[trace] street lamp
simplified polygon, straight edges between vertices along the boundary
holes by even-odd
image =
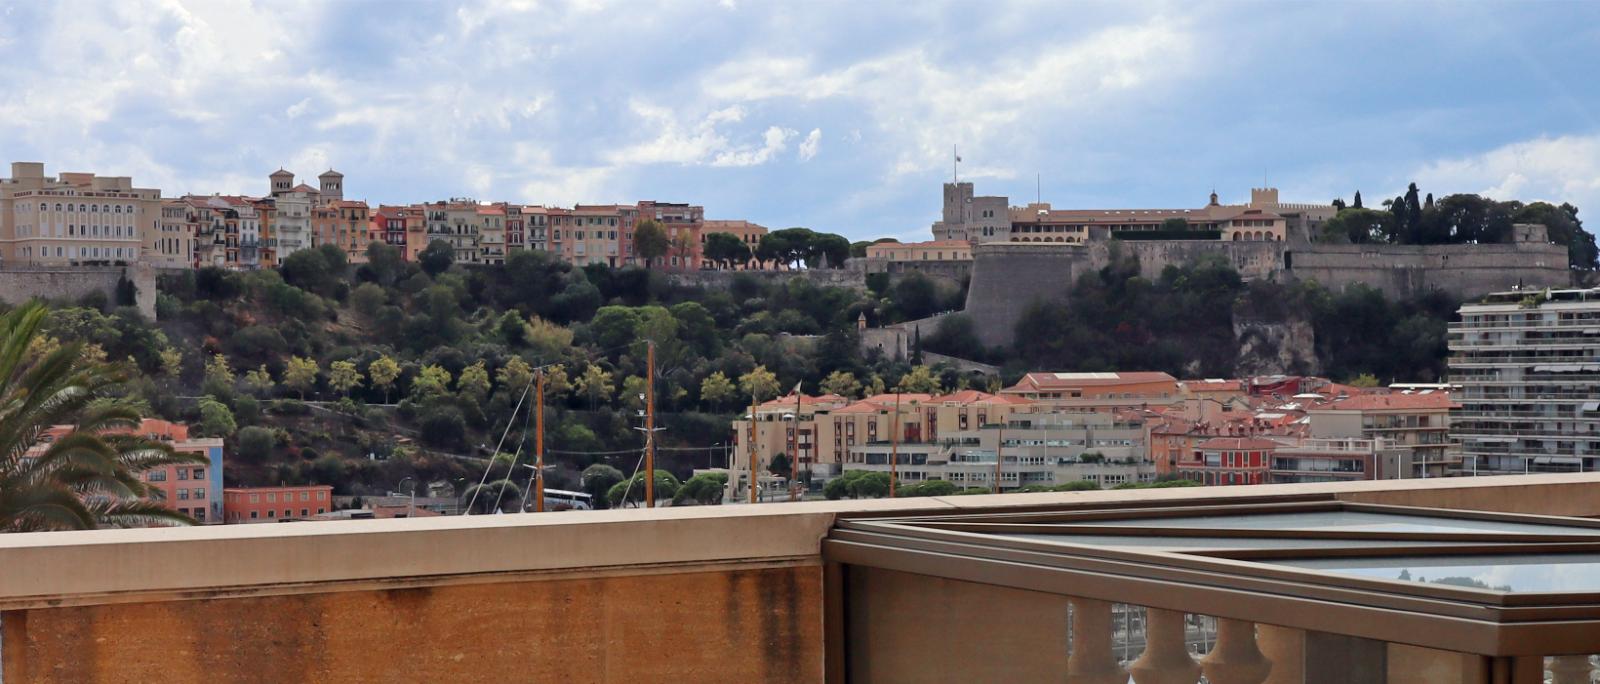
[[[397,490],[404,491],[403,488],[406,482],[410,481],[413,483],[410,491],[407,518],[414,517],[415,503],[415,479],[409,476],[402,479],[397,485]]]

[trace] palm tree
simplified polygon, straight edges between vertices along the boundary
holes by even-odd
[[[102,401],[124,379],[120,367],[86,358],[82,342],[65,344],[41,354],[28,352],[47,311],[42,305],[32,302],[0,316],[0,532],[9,532],[191,524],[195,521],[153,500],[160,494],[139,477],[147,470],[171,464],[209,464],[204,455],[175,453],[169,446],[135,434],[141,420],[138,412],[121,403]],[[46,432],[56,425],[71,425],[71,431],[46,444]]]

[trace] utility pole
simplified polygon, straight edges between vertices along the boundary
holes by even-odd
[[[536,407],[536,461],[535,484],[535,512],[545,512],[544,452],[544,388],[545,378],[544,369],[540,368],[537,372]]]
[[[793,423],[795,439],[795,448],[790,464],[790,501],[798,500],[798,469],[800,464],[801,440],[801,434],[799,428],[799,421],[802,404],[801,384],[796,384],[796,404]]]
[[[749,503],[753,504],[758,503],[758,475],[759,457],[757,447],[757,411],[758,405],[753,392],[750,416],[750,432],[749,443],[750,447],[749,468],[750,485],[749,494]]]
[[[889,498],[894,498],[896,493],[898,449],[900,427],[900,394],[897,390],[895,397],[895,404],[890,428],[891,436],[891,455],[889,473]]]
[[[654,385],[655,363],[655,347],[653,341],[647,341],[647,347],[646,430],[646,442],[645,465],[646,476],[645,489],[645,504],[647,508],[655,508],[655,490],[654,473],[655,469],[654,420]]]
[[[998,494],[1001,492],[1000,485],[1002,470],[1003,458],[1003,444],[1005,424],[1003,418],[998,431],[998,439],[996,447],[996,464],[994,476],[994,482],[993,493]]]

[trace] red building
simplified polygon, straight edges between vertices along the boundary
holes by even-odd
[[[331,510],[332,487],[327,485],[225,488],[223,502],[225,521],[230,524],[276,522],[286,520],[307,520]]]
[[[1177,463],[1177,470],[1181,477],[1209,485],[1258,484],[1267,482],[1273,454],[1283,445],[1275,441],[1251,437],[1217,437],[1200,442],[1188,456]]]

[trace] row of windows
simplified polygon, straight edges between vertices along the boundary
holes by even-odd
[[[99,225],[80,226],[75,224],[68,224],[65,229],[65,235],[71,237],[99,237],[132,238],[136,236],[134,226],[110,225],[103,227]],[[62,227],[57,223],[53,232],[48,225],[42,229],[31,225],[19,225],[17,231],[19,237],[49,236],[62,237]]]
[[[277,493],[270,492],[265,494],[266,503],[276,503],[278,499]],[[262,494],[252,492],[249,496],[250,503],[260,503]],[[298,493],[300,501],[311,501],[310,492],[303,491]],[[283,496],[283,502],[293,501],[295,493],[289,492],[285,492]],[[323,501],[327,498],[327,491],[320,491],[316,493],[316,500]]]
[[[253,520],[262,519],[279,519],[278,511],[274,510],[267,510],[264,516],[258,511],[249,511],[249,519]],[[309,508],[301,508],[299,511],[299,517],[304,518],[310,517],[311,513]],[[293,509],[283,509],[283,517],[293,517],[294,513]],[[236,513],[230,516],[231,520],[237,521],[242,518]],[[326,509],[320,507],[316,509],[316,514],[322,514],[326,513]]]
[[[206,495],[206,488],[194,488],[192,489],[180,488],[176,490],[176,500],[205,499]]]
[[[137,254],[137,250],[133,248],[108,248],[94,247],[86,248],[70,247],[64,248],[59,246],[54,248],[54,256],[62,258],[115,259],[134,258]],[[20,250],[23,257],[52,257],[49,247],[40,248],[36,254],[33,247],[29,246]]]
[[[74,204],[68,203],[64,205],[57,202],[54,206],[54,211],[73,211],[91,213],[112,213],[119,214],[126,213],[130,214],[134,213],[134,205],[124,205]],[[41,202],[38,206],[38,211],[42,212],[51,210],[49,204]],[[29,205],[23,205],[24,209]]]

